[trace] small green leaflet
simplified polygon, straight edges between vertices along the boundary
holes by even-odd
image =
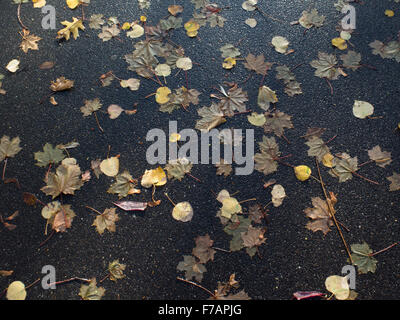
[[[353,264],[357,266],[358,268],[358,272],[362,274],[365,274],[369,272],[375,273],[376,269],[376,265],[378,261],[372,256],[370,254],[374,253],[373,252],[372,250],[366,242],[361,243],[363,244],[352,244],[351,247],[352,254],[351,255],[353,262]]]

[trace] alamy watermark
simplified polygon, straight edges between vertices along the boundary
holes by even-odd
[[[346,6],[345,4],[341,10],[341,12],[346,15],[342,18],[341,23],[342,29],[347,30],[351,30],[356,29],[356,11],[354,6],[350,5],[347,4]]]

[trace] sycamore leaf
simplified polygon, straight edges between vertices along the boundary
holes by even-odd
[[[339,182],[344,182],[348,180],[352,179],[352,173],[358,170],[358,162],[357,157],[351,158],[348,154],[344,153],[342,153],[341,158],[334,158],[332,162],[333,167],[329,172],[333,177],[337,177],[339,178]]]
[[[212,247],[212,246],[214,242],[207,233],[205,236],[199,236],[195,239],[196,247],[192,249],[192,254],[196,257],[198,258],[200,263],[206,263],[211,260],[212,261],[214,260],[214,256],[216,252]]]
[[[374,161],[379,166],[383,168],[392,162],[391,156],[391,152],[383,151],[381,149],[379,145],[378,145],[367,151],[370,159]]]
[[[117,194],[120,199],[127,196],[127,195],[136,193],[140,193],[140,191],[134,188],[137,184],[137,183],[129,173],[126,169],[123,173],[119,174],[116,176],[116,180],[110,187],[107,191],[108,193]]]
[[[393,172],[393,175],[386,178],[391,182],[391,183],[389,187],[389,191],[395,191],[400,190],[400,174],[395,172]]]
[[[378,261],[372,256],[369,255],[373,253],[373,251],[366,242],[361,243],[363,244],[352,244],[351,247],[352,254],[351,255],[353,262],[353,264],[357,266],[358,268],[358,272],[361,274],[365,274],[369,272],[375,273],[376,269],[376,265]]]
[[[316,136],[313,136],[309,135],[310,138],[308,140],[305,144],[309,147],[308,154],[308,156],[313,157],[317,157],[317,160],[320,162],[326,154],[330,153],[330,149],[329,148],[322,139]]]
[[[276,95],[275,91],[271,90],[270,88],[266,86],[259,87],[258,98],[257,102],[259,107],[266,111],[269,109],[270,105],[270,103],[274,103],[278,102],[278,99]]]
[[[193,256],[189,255],[185,255],[183,256],[184,260],[180,262],[177,266],[177,270],[186,272],[185,273],[185,278],[188,280],[192,280],[190,279],[194,278],[199,282],[201,282],[203,278],[203,273],[207,271],[207,270],[203,264],[197,262],[195,258]]]
[[[82,20],[73,17],[73,21],[72,22],[64,21],[60,23],[66,26],[66,27],[57,32],[57,39],[66,38],[64,39],[69,40],[71,32],[75,40],[79,37],[79,29],[84,30],[85,28],[83,25]]]
[[[223,175],[226,177],[230,175],[232,171],[232,165],[228,163],[224,163],[226,162],[222,159],[215,165],[217,168],[217,175]]]
[[[74,81],[72,80],[67,79],[64,77],[60,77],[55,80],[57,81],[51,81],[51,84],[50,89],[54,92],[64,91],[67,90],[71,89],[74,85]]]
[[[267,175],[276,171],[278,166],[278,164],[275,159],[279,157],[281,153],[274,137],[270,138],[263,136],[263,141],[259,143],[261,153],[256,153],[254,157],[255,165],[255,169]]]
[[[0,161],[2,161],[7,158],[12,157],[13,157],[23,149],[20,146],[20,138],[16,137],[11,140],[8,136],[3,136],[0,141]]]
[[[80,288],[79,297],[80,295],[83,300],[101,300],[102,296],[104,295],[106,290],[102,287],[97,287],[97,283],[95,278],[91,278],[89,285],[86,285],[82,284]]]
[[[103,234],[106,229],[110,232],[115,232],[116,230],[115,222],[119,221],[119,217],[117,213],[116,212],[116,208],[108,208],[104,210],[104,211],[101,215],[97,215],[92,225],[93,226],[95,226],[97,231],[100,235]]]
[[[51,172],[49,173],[46,181],[47,185],[40,189],[47,195],[52,195],[53,199],[62,193],[65,194],[74,194],[74,191],[79,190],[84,183],[81,178],[81,171],[79,165],[76,164],[76,159],[72,158],[67,158],[62,161],[61,165],[57,168],[55,173]]]
[[[99,34],[98,35],[99,38],[103,40],[103,42],[111,40],[114,37],[118,36],[120,32],[120,30],[117,25],[113,24],[111,27],[105,26],[102,27],[102,32]]]
[[[240,55],[241,54],[240,51],[231,44],[227,44],[223,46],[218,50],[221,52],[221,57],[223,58],[227,58],[229,57],[234,58]]]
[[[29,49],[34,50],[39,50],[37,42],[41,40],[42,38],[39,37],[32,34],[30,34],[30,31],[25,29],[23,29],[23,34],[21,34],[21,35],[23,39],[21,45],[20,43],[20,48],[26,53],[27,53]]]
[[[318,231],[322,231],[325,236],[330,230],[330,226],[333,226],[334,224],[331,218],[327,203],[327,202],[319,197],[313,197],[312,200],[313,208],[306,208],[304,211],[305,215],[313,220],[307,223],[306,228],[314,232]]]
[[[270,68],[271,68],[272,64],[264,61],[265,59],[263,54],[257,55],[259,56],[254,56],[253,54],[249,53],[245,59],[245,61],[244,66],[249,70],[254,71],[258,74],[265,75]]]
[[[63,160],[65,157],[64,151],[58,148],[53,148],[52,144],[46,143],[43,148],[43,152],[39,151],[39,152],[34,153],[34,157],[37,162],[36,165],[42,167],[46,167],[50,164],[56,164]]]
[[[250,224],[246,232],[241,232],[241,237],[243,241],[243,245],[247,248],[246,250],[248,254],[252,257],[257,251],[257,247],[265,243],[266,239],[264,236],[265,230],[266,232],[265,228],[260,228],[254,227]],[[252,249],[254,250],[249,250]]]
[[[184,201],[186,202],[181,202],[176,204],[173,209],[172,214],[173,218],[176,220],[184,222],[188,222],[188,221],[192,220],[193,216],[193,209],[189,202]]]
[[[101,27],[105,22],[105,20],[103,18],[103,14],[93,14],[89,19],[89,27],[92,29],[101,29]]]
[[[122,279],[126,277],[127,276],[123,273],[126,268],[126,265],[124,264],[119,263],[119,260],[114,260],[114,261],[109,263],[108,269],[110,276],[110,280],[115,281],[119,280],[117,279]]]
[[[94,112],[98,110],[102,107],[102,103],[101,103],[99,98],[96,98],[92,100],[85,100],[85,105],[80,108],[81,112],[82,112],[84,117],[89,116]]]
[[[219,97],[220,101],[221,100],[220,105],[221,109],[224,113],[227,116],[231,117],[235,114],[234,113],[235,110],[239,112],[245,112],[246,110],[246,104],[245,104],[248,100],[247,92],[242,90],[242,88],[238,88],[236,84],[230,88],[227,93],[223,89],[224,96],[221,98]]]
[[[314,8],[312,10],[308,11],[303,11],[302,14],[301,18],[299,20],[300,26],[301,24],[304,28],[309,29],[313,27],[321,27],[323,24],[325,20],[325,16],[321,15],[318,15],[318,11]]]
[[[188,160],[185,158],[181,158],[183,159],[169,160],[169,161],[167,165],[165,167],[166,172],[167,170],[168,179],[172,179],[171,178],[179,180],[179,181],[183,179],[185,174],[190,172],[192,168],[192,163]]]
[[[20,281],[13,281],[8,287],[6,296],[7,300],[25,300],[27,293],[25,289],[26,289],[24,283]]]
[[[179,17],[179,18],[174,16],[170,16],[166,19],[161,19],[159,22],[159,24],[162,30],[168,31],[172,29],[182,28],[182,21],[183,19]]]
[[[225,122],[227,121],[224,117],[224,113],[221,109],[221,108],[220,104],[212,103],[210,107],[203,107],[197,110],[198,114],[202,117],[200,120],[197,120],[195,128],[201,131],[207,132]]]
[[[335,56],[331,54],[328,54],[324,52],[318,52],[318,60],[315,60],[311,61],[310,65],[314,68],[316,69],[314,75],[321,78],[326,78],[330,80],[335,80],[339,78],[340,72],[338,68],[336,67],[337,63],[337,60]]]
[[[284,128],[293,128],[293,125],[291,121],[291,116],[279,111],[280,110],[276,110],[272,112],[267,111],[265,114],[266,120],[266,121],[263,127],[265,132],[268,133],[272,132],[279,137],[282,137],[284,133]]]

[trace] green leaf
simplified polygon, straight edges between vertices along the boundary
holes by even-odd
[[[177,270],[181,271],[185,271],[185,278],[188,280],[192,280],[190,279],[194,278],[199,282],[201,282],[203,278],[203,273],[207,271],[206,267],[202,264],[197,262],[195,258],[193,256],[189,255],[184,255],[184,260],[180,262],[177,266]]]
[[[176,160],[170,160],[168,164],[165,166],[165,170],[166,170],[168,175],[168,179],[172,179],[171,178],[179,180],[179,181],[183,179],[186,173],[190,173],[190,172],[192,168],[192,163],[186,159],[178,159]]]
[[[241,54],[240,51],[231,44],[227,44],[223,46],[218,50],[222,53],[221,54],[222,58],[227,58],[229,57],[234,58],[240,55]]]
[[[136,186],[136,182],[133,178],[128,171],[125,170],[123,173],[119,174],[116,176],[116,180],[110,187],[107,191],[108,193],[117,194],[120,199],[132,193],[136,193],[134,187]]]
[[[66,156],[63,151],[58,148],[53,148],[53,147],[50,143],[46,143],[43,148],[43,152],[39,151],[35,153],[34,152],[34,157],[37,162],[36,165],[42,167],[46,167],[50,164],[56,164],[63,160]]]
[[[352,254],[351,255],[353,262],[353,264],[357,266],[358,268],[358,272],[362,274],[365,274],[369,272],[375,273],[376,269],[376,265],[378,261],[372,256],[369,255],[373,253],[373,251],[372,250],[366,242],[361,243],[363,244],[352,244],[351,247]]]
[[[239,251],[245,246],[241,234],[244,232],[246,232],[251,224],[251,220],[250,218],[246,218],[240,215],[241,216],[237,216],[237,221],[232,221],[227,224],[224,229],[224,231],[228,234],[233,236],[230,242],[230,250],[233,251]]]

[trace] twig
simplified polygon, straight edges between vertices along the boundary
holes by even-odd
[[[189,173],[186,173],[188,176],[199,182],[203,182],[202,181]]]
[[[187,280],[179,277],[177,277],[177,280],[179,280],[193,285],[204,290],[205,291],[211,296],[216,299],[217,299],[216,295],[209,290],[202,286],[192,281]]]
[[[56,230],[53,230],[50,235],[49,235],[47,239],[46,239],[41,243],[40,243],[39,247],[43,246],[46,242],[47,243],[48,240],[54,235],[55,231]],[[47,224],[46,225],[47,227]]]
[[[17,10],[17,16],[19,24],[24,28],[24,29],[29,30],[23,23],[20,16],[20,12],[21,4],[23,3],[19,3]]]
[[[50,287],[54,285],[57,285],[73,281],[77,280],[82,281],[89,283],[91,280],[83,278],[78,277],[74,277],[72,278],[56,282],[50,283],[48,286]]]
[[[232,251],[224,249],[217,247],[210,247],[213,249],[224,252],[229,253],[233,252]]]
[[[5,176],[5,172],[7,164],[8,157],[7,159],[7,156],[4,160],[4,163],[2,175],[2,179],[4,182]]]
[[[369,254],[367,255],[371,257],[383,252],[388,250],[396,245],[400,244],[397,242],[396,242],[391,245],[383,249],[373,253],[372,253]]]
[[[104,132],[104,131],[102,127],[100,125],[96,112],[93,112],[94,115],[96,120],[97,125],[99,129],[103,134]]]
[[[102,215],[102,213],[101,213],[97,210],[89,206],[84,206],[87,208],[91,210],[100,215]]]
[[[330,92],[332,96],[334,93],[333,87],[328,78],[325,77],[324,79],[325,79],[330,88]]]
[[[34,282],[29,285],[24,288],[27,289],[28,289],[33,286],[42,279],[40,278],[38,278],[38,279],[34,281]]]
[[[169,194],[165,193],[164,194],[174,207],[177,205],[171,200],[171,198],[167,195]]]
[[[326,142],[324,143],[327,144],[334,140],[337,136],[336,134],[335,136],[334,136],[331,138]]]
[[[252,199],[248,199],[240,201],[239,204],[250,201],[255,201],[258,199],[254,198],[250,198]]]
[[[99,283],[101,283],[107,279],[110,275],[110,273],[108,273],[104,278],[99,281]]]
[[[315,160],[319,176],[320,183],[323,191],[330,215],[333,220],[341,238],[346,250],[349,257],[349,260],[352,265],[353,263],[353,262],[351,254],[348,246],[345,240],[339,225],[336,219],[335,215],[334,210],[332,207],[331,201],[328,200],[328,197],[321,174],[317,158],[315,158]]]

